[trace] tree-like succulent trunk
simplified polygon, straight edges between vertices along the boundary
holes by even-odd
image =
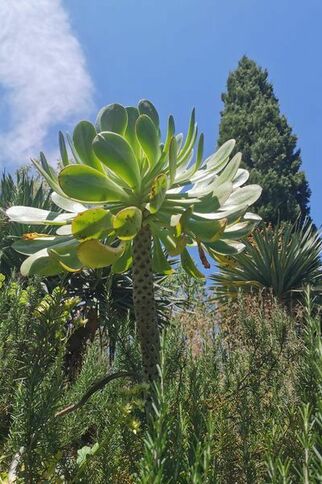
[[[133,242],[133,292],[134,308],[137,326],[138,335],[141,347],[144,373],[147,382],[154,382],[158,377],[158,370],[157,365],[159,364],[160,352],[160,338],[157,317],[156,304],[154,294],[151,246],[151,233],[148,226],[144,226],[137,235]]]

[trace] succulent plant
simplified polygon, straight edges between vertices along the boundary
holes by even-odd
[[[187,135],[176,134],[173,116],[169,117],[166,138],[161,141],[158,113],[151,102],[143,99],[136,108],[112,104],[99,111],[95,126],[86,120],[76,125],[72,137],[66,136],[74,159],[69,158],[64,135],[60,132],[59,139],[62,167],[57,174],[47,161],[43,153],[33,163],[53,190],[52,200],[62,211],[53,212],[22,206],[10,207],[6,213],[12,221],[29,224],[58,226],[55,236],[29,232],[13,244],[15,250],[28,256],[20,268],[23,275],[40,274],[48,276],[67,271],[80,271],[83,267],[96,268],[111,266],[114,273],[126,272],[132,265],[134,304],[146,378],[150,380],[156,379],[159,357],[159,336],[153,287],[153,272],[167,274],[172,271],[167,256],[180,256],[183,269],[193,277],[203,278],[187,248],[197,245],[202,263],[208,267],[207,255],[215,258],[217,254],[230,255],[241,251],[244,245],[238,240],[248,235],[260,218],[246,210],[260,197],[261,189],[258,185],[241,186],[249,179],[247,170],[240,168],[241,154],[230,157],[235,145],[235,140],[227,141],[216,153],[203,161],[203,134],[197,139],[197,128],[194,110],[191,116]]]

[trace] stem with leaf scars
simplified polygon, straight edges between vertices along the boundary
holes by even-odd
[[[133,241],[133,291],[134,309],[137,326],[137,331],[141,347],[143,367],[145,380],[149,383],[156,381],[159,375],[158,368],[160,360],[160,337],[157,319],[157,312],[154,294],[154,289],[151,247],[152,249],[151,232],[149,226],[144,225]]]

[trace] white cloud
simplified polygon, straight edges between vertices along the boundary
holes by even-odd
[[[1,111],[0,116],[7,118],[1,121],[0,144],[0,166],[26,163],[33,156],[37,156],[40,149],[44,149],[44,144],[50,128],[64,123],[68,123],[89,114],[93,106],[91,79],[86,70],[85,59],[78,41],[72,32],[68,17],[60,0],[0,0],[0,86],[1,90],[0,101]]]

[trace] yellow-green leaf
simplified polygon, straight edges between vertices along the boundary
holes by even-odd
[[[79,239],[85,240],[90,238],[94,239],[98,239],[104,236],[112,227],[112,216],[110,212],[102,208],[92,208],[81,213],[74,218],[72,222],[72,232],[75,237]]]
[[[80,158],[83,163],[96,169],[100,171],[104,172],[104,168],[102,166],[100,162],[95,155],[93,150],[92,143],[97,133],[94,126],[90,122],[86,121],[82,121],[76,125],[73,134],[73,140],[74,146]]]
[[[127,112],[123,106],[119,104],[115,103],[102,108],[99,112],[97,118],[96,123],[97,131],[100,132],[105,131],[109,131],[123,135],[127,127],[128,119]]]
[[[116,214],[113,218],[113,227],[118,238],[122,240],[131,240],[136,236],[140,229],[142,224],[142,214],[141,210],[136,207],[127,207]]]
[[[59,175],[59,184],[65,195],[77,200],[85,202],[117,202],[126,200],[128,196],[123,189],[105,175],[91,167],[84,165],[69,165],[62,170]]]
[[[107,246],[95,239],[91,239],[83,242],[78,246],[77,251],[77,255],[81,263],[86,267],[94,269],[101,268],[112,265],[121,257],[124,252],[126,243],[122,242],[116,247]]]
[[[149,198],[150,198],[149,211],[152,213],[156,213],[161,206],[165,198],[167,189],[167,176],[163,173],[159,174],[153,181]]]
[[[223,233],[227,223],[227,219],[215,220],[206,220],[192,215],[189,219],[185,221],[185,225],[184,229],[193,235],[194,238],[200,241],[213,242],[217,240],[221,237]]]
[[[181,262],[182,266],[186,273],[190,275],[192,277],[198,279],[203,279],[206,277],[199,270],[191,257],[187,249],[184,249],[181,255]]]
[[[163,250],[162,249],[159,239],[156,237],[154,237],[153,240],[152,264],[152,265],[154,273],[163,274],[170,274],[173,272],[170,264],[165,255]]]
[[[149,161],[150,166],[154,166],[159,159],[161,153],[160,148],[160,141],[158,132],[156,127],[151,118],[144,114],[140,115],[136,122],[136,134],[140,144],[147,157]]]
[[[96,136],[93,142],[93,148],[96,155],[102,163],[103,163],[117,176],[128,184],[132,188],[140,188],[140,174],[138,162],[132,149],[128,142],[121,135],[111,132],[102,132]]]
[[[116,274],[125,272],[129,270],[132,264],[132,247],[131,243],[126,243],[126,248],[123,254],[112,266],[112,272]]]
[[[82,265],[80,261],[77,256],[77,249],[79,242],[74,240],[71,244],[63,246],[57,246],[48,250],[49,255],[57,261],[58,261],[62,268],[68,272],[76,272],[82,270]]]

